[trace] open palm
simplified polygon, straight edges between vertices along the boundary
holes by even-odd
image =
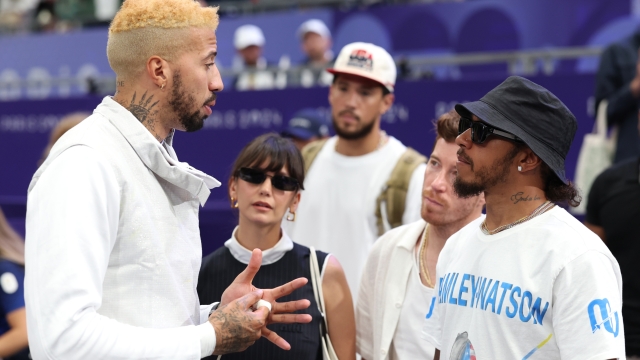
[[[267,324],[276,323],[307,323],[312,320],[311,316],[307,314],[291,314],[295,311],[305,309],[310,306],[310,301],[306,299],[279,303],[275,300],[292,293],[295,290],[305,285],[309,281],[305,278],[299,278],[273,289],[263,289],[263,294],[262,299],[270,302],[272,306],[272,310],[267,319]],[[221,299],[221,306],[241,297],[258,289],[251,284],[255,276],[260,268],[262,260],[262,252],[258,249],[254,249],[249,263],[244,271],[237,276],[233,282],[224,292]],[[285,350],[290,350],[290,345],[276,333],[268,329],[266,326],[262,328],[262,336],[281,348]]]

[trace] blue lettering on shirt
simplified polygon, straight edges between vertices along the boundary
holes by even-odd
[[[468,292],[468,288],[464,285],[465,281],[469,281],[470,275],[468,274],[464,274],[461,283],[459,290],[458,299],[458,304],[461,306],[466,306],[468,301],[462,298],[463,293],[467,293]]]
[[[439,287],[438,296],[433,299],[427,318],[431,315],[435,301],[441,304],[448,304],[479,309],[483,311],[490,311],[498,315],[504,315],[512,319],[517,319],[522,322],[542,325],[549,306],[549,302],[537,297],[530,291],[519,286],[498,280],[480,277],[470,274],[464,274],[452,272],[439,278]],[[606,312],[607,307],[597,302],[605,300],[594,300],[589,308],[589,315],[592,320],[592,326],[594,333],[602,324],[610,333],[617,333],[617,313],[610,316],[601,315],[604,320],[599,323],[595,320],[594,309],[597,305],[601,307],[600,313],[605,314],[602,309]],[[616,329],[612,325],[615,317]]]
[[[603,299],[596,299],[589,303],[587,309],[590,320],[592,331],[593,334],[603,326],[606,332],[613,334],[614,338],[618,336],[619,330],[619,319],[617,310],[613,313],[610,304],[607,298]],[[596,305],[599,309],[600,319],[597,319],[595,309]],[[615,324],[615,330],[614,327],[614,322]]]

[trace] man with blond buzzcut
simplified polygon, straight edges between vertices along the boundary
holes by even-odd
[[[178,160],[172,145],[174,130],[195,131],[201,129],[223,85],[216,65],[218,13],[216,8],[203,8],[193,0],[126,0],[111,24],[107,49],[109,62],[117,77],[117,93],[112,97],[106,97],[88,118],[61,137],[32,179],[28,195],[25,292],[29,341],[33,359],[199,359],[208,355],[242,351],[263,335],[286,351],[290,345],[265,326],[274,322],[310,322],[310,315],[285,313],[309,307],[308,299],[281,304],[274,301],[304,285],[307,279],[298,279],[274,289],[257,289],[250,284],[261,264],[261,252],[255,249],[247,267],[223,293],[220,303],[200,306],[196,289],[202,254],[198,222],[199,206],[204,204],[213,188],[221,184],[215,179]]]

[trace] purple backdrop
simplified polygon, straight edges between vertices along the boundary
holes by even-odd
[[[327,111],[327,88],[254,92],[222,92],[212,115],[205,123],[205,129],[195,133],[177,133],[175,140],[175,146],[180,159],[208,173],[226,183],[231,165],[241,148],[253,138],[267,131],[280,131],[290,116],[300,108],[313,107]],[[0,204],[19,231],[23,232],[26,195],[28,184],[48,138],[49,131],[64,114],[80,110],[90,111],[101,101],[98,97],[54,100],[0,102],[0,157],[5,165],[0,178]],[[383,128],[406,144],[426,154],[430,153],[434,137],[431,121],[458,102],[477,100],[488,91],[499,84],[500,80],[484,81],[424,81],[398,83],[396,93],[396,102],[390,112],[383,117]],[[593,119],[589,112],[594,83],[593,75],[569,75],[550,77],[537,77],[532,80],[546,87],[557,95],[572,110],[579,122],[578,132],[567,159],[567,176],[573,177],[579,149],[583,135],[592,129]],[[236,220],[228,205],[225,188],[213,190],[209,201],[201,213],[201,227],[204,253],[208,253],[227,239]]]

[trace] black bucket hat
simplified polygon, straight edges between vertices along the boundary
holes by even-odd
[[[567,107],[553,94],[543,87],[527,79],[517,76],[511,76],[498,86],[489,92],[478,101],[455,105],[455,111],[463,117],[471,118],[472,113],[484,122],[492,126],[512,134],[523,140],[529,148],[547,164],[564,183],[568,185],[568,180],[565,175],[565,159],[570,147],[577,129],[577,122],[575,117]]]

